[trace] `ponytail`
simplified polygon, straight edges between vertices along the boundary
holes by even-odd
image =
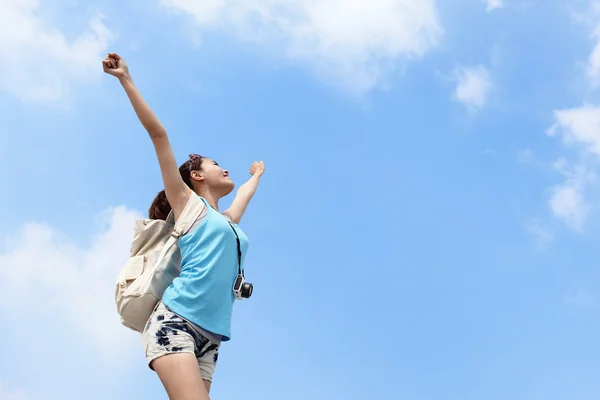
[[[150,219],[155,219],[166,220],[168,215],[172,208],[167,199],[165,190],[161,190],[157,195],[150,206],[148,214]]]

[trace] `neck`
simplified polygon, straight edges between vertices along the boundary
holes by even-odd
[[[218,211],[219,210],[218,205],[219,196],[214,195],[214,194],[209,191],[205,190],[199,190],[195,193],[199,196],[203,197],[208,203],[211,206],[216,210]]]

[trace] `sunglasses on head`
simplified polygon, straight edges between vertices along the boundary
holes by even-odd
[[[191,154],[190,153],[188,162],[190,166],[191,167],[192,167],[194,163],[197,159],[201,159],[202,157],[200,155],[196,154]]]

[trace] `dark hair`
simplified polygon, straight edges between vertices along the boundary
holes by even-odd
[[[161,190],[157,195],[150,206],[148,213],[150,219],[155,219],[166,220],[167,217],[172,208],[167,199],[165,190]],[[178,169],[185,184],[193,190],[193,187],[191,177],[191,172],[195,170],[201,170],[201,165],[203,157],[195,154],[190,156],[190,159],[184,163]]]

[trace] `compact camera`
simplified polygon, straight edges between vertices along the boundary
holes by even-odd
[[[235,298],[239,300],[246,299],[250,298],[252,294],[253,290],[253,285],[245,280],[244,276],[242,274],[238,274],[234,283],[233,289],[235,296]]]

